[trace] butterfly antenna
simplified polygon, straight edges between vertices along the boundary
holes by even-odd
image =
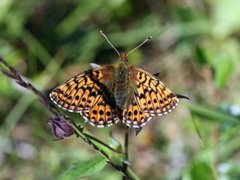
[[[133,49],[126,54],[126,56],[127,56],[134,51],[143,45],[148,41],[152,39],[152,36],[149,36],[148,38],[143,41],[143,42]]]
[[[117,53],[119,56],[120,58],[120,53],[119,52],[113,45],[109,40],[106,35],[106,33],[105,35],[101,29],[100,32],[101,34],[112,47]]]

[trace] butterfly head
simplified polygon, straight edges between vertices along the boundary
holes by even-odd
[[[122,52],[121,51],[119,61],[124,62],[128,62],[126,53]]]
[[[119,58],[117,62],[115,63],[115,67],[114,78],[115,82],[118,82],[118,84],[126,84],[127,80],[129,76],[129,70],[130,66],[129,66],[127,58],[126,53],[119,53]]]
[[[115,65],[116,69],[122,69],[126,70],[130,67],[129,66],[127,58],[127,54],[123,52],[120,52],[119,54],[119,58],[117,62],[116,63],[116,67]]]
[[[115,65],[115,68],[119,70],[120,71],[126,71],[129,67],[127,58],[126,53],[121,52],[120,54],[119,52],[119,58]]]

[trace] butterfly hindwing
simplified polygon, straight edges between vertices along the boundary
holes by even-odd
[[[88,110],[84,111],[81,112],[81,114],[84,118],[87,121],[92,125],[94,126],[101,127],[109,126],[117,122],[118,120],[117,116],[116,109],[114,109],[112,105],[107,103],[105,99],[101,96],[96,105],[92,108]]]
[[[150,114],[144,112],[137,103],[135,99],[133,99],[133,101],[127,105],[125,109],[123,111],[123,123],[130,127],[137,128],[139,128],[145,125],[147,121],[148,121],[152,118]]]

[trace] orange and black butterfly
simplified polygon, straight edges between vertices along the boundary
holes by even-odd
[[[175,94],[160,81],[158,77],[151,74],[139,68],[128,64],[127,56],[131,51],[127,54],[118,52],[109,41],[106,36],[106,35],[101,32],[101,33],[120,56],[119,60],[114,64],[100,66],[86,71],[71,78],[61,85],[55,88],[50,94],[50,98],[55,104],[64,109],[71,112],[80,113],[84,119],[94,126],[101,127],[109,126],[119,121],[121,121],[129,127],[140,128],[144,126],[152,117],[165,115],[170,112],[176,107],[179,100],[178,98],[188,98],[184,96]],[[137,48],[150,39],[148,38],[141,44]]]

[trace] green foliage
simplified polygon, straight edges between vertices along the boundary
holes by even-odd
[[[75,164],[69,169],[63,172],[63,174],[58,178],[56,179],[63,180],[69,180],[83,178],[91,176],[102,170],[106,164],[106,161],[104,157],[100,156],[96,156],[87,161],[81,162]]]
[[[239,22],[240,13],[238,10],[239,5],[240,7],[240,2],[237,0],[218,0],[220,1],[216,1],[216,4],[214,8],[213,15],[213,31],[215,35],[221,38],[222,38],[226,37],[232,33],[239,31],[240,26],[238,22]]]

